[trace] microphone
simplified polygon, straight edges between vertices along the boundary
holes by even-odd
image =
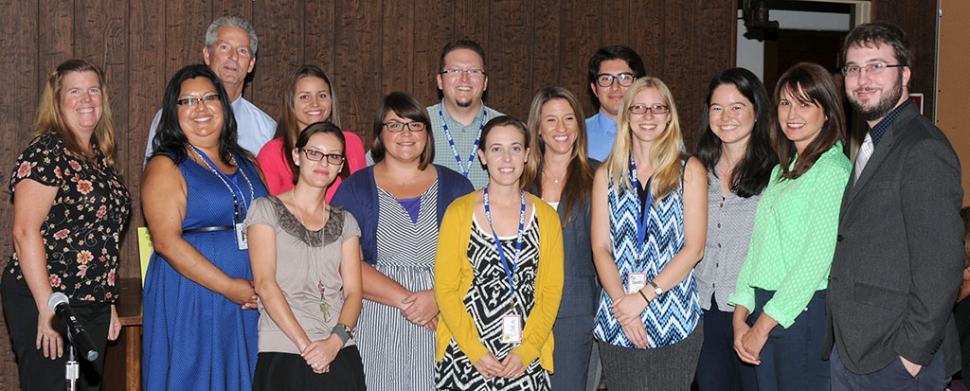
[[[58,292],[54,292],[50,297],[48,301],[48,309],[55,313],[62,323],[66,325],[72,341],[82,357],[88,361],[93,362],[99,357],[99,353],[95,348],[93,341],[84,328],[80,321],[76,316],[70,306],[68,298],[64,293]]]

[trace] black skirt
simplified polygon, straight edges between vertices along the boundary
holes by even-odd
[[[356,346],[349,346],[340,350],[331,365],[328,372],[323,374],[316,374],[299,354],[271,352],[259,352],[253,383],[253,391],[268,390],[366,390],[365,378],[360,354]]]

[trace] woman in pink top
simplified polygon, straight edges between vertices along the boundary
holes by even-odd
[[[328,121],[339,126],[338,101],[329,78],[319,67],[311,65],[304,65],[292,72],[287,79],[287,87],[282,97],[285,109],[279,118],[274,139],[265,144],[258,154],[257,160],[265,176],[270,194],[276,195],[294,188],[295,179],[293,174],[295,167],[291,151],[300,132],[312,123]],[[346,164],[338,177],[326,193],[326,201],[330,201],[343,179],[360,169],[366,167],[365,153],[362,141],[355,133],[343,131],[346,142]]]

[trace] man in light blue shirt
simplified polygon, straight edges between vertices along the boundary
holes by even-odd
[[[586,120],[586,124],[588,136],[588,157],[601,161],[605,161],[611,151],[616,131],[619,106],[624,94],[635,79],[646,76],[644,66],[641,58],[632,48],[622,45],[599,48],[589,61],[589,71],[588,78],[594,105],[599,107],[599,112]]]
[[[256,32],[249,23],[237,17],[226,17],[217,20],[208,27],[205,39],[205,45],[202,52],[205,64],[217,75],[222,82],[228,95],[238,127],[238,144],[244,149],[256,155],[265,143],[274,137],[277,123],[268,115],[241,96],[246,77],[253,69],[256,61],[257,43]],[[160,122],[161,111],[159,109],[151,124],[145,156],[145,163],[151,157],[153,149],[152,141]]]
[[[483,49],[476,41],[460,40],[445,46],[442,52],[437,79],[437,84],[442,93],[442,100],[439,104],[426,108],[435,136],[435,157],[433,163],[444,166],[463,174],[470,180],[475,188],[481,188],[488,184],[488,174],[477,157],[480,132],[487,121],[502,115],[500,112],[485,106],[482,99],[488,84]]]

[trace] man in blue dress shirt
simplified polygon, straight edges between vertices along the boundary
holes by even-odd
[[[239,17],[225,17],[215,21],[208,27],[202,52],[204,62],[221,80],[229,97],[238,128],[238,144],[255,156],[266,142],[273,138],[276,128],[276,121],[241,96],[247,75],[253,70],[256,61],[257,41],[256,32],[249,23]],[[153,139],[161,118],[160,109],[152,121],[145,156],[145,163],[151,157]]]
[[[624,94],[635,79],[646,76],[644,66],[641,58],[632,48],[622,45],[599,48],[589,61],[589,73],[588,77],[594,105],[599,106],[599,111],[593,116],[585,120],[588,134],[588,157],[604,162],[611,150],[616,131],[619,106]]]

